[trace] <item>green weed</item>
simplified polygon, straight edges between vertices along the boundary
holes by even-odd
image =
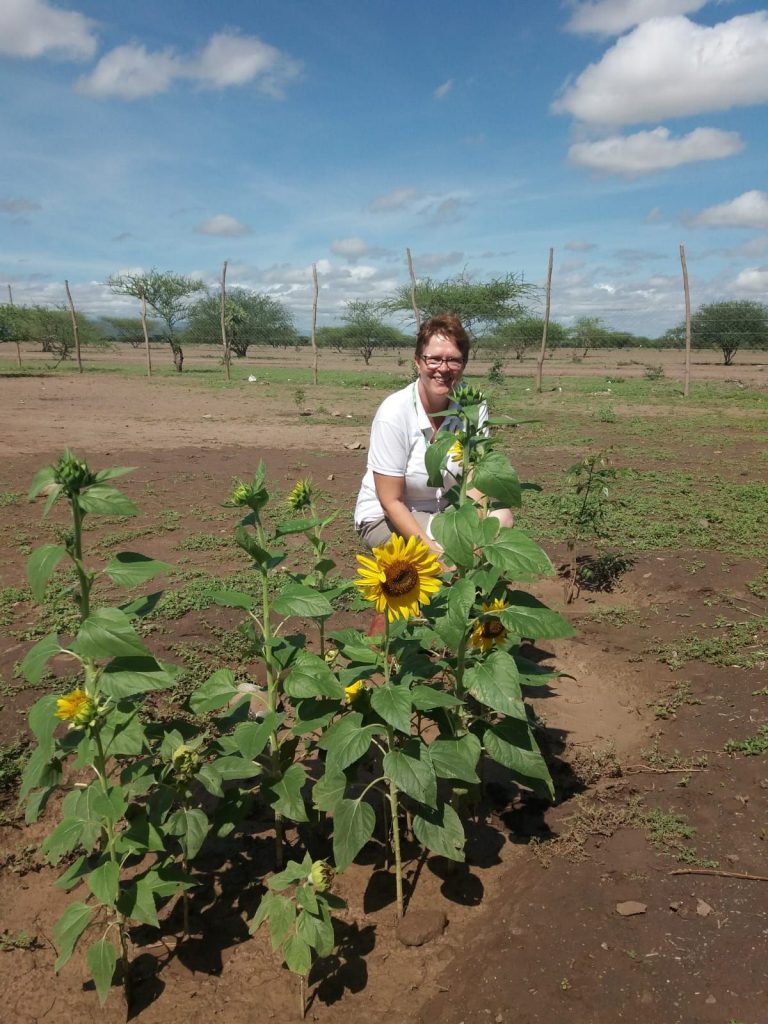
[[[661,719],[667,719],[675,716],[680,707],[684,705],[700,705],[702,701],[692,695],[691,687],[688,682],[682,681],[675,686],[672,690],[649,705],[653,710],[655,717]]]
[[[746,756],[755,756],[768,753],[768,724],[764,724],[755,735],[746,739],[738,741],[734,740],[728,740],[724,746],[724,750],[728,753],[740,753]]]
[[[16,504],[22,501],[25,496],[19,492],[2,492],[0,495],[0,508],[8,507]]]
[[[747,621],[735,622],[718,618],[713,625],[713,633],[706,637],[695,633],[685,636],[674,642],[660,645],[655,649],[658,659],[675,670],[691,661],[702,661],[710,664],[741,668],[755,667],[768,658],[768,637],[764,636],[768,628],[768,615]]]

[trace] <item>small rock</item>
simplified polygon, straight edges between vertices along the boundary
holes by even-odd
[[[711,995],[706,998],[705,1003],[709,1005],[713,1005],[717,1002],[716,998],[712,995]]]
[[[647,909],[647,905],[637,901],[627,901],[616,904],[616,910],[621,916],[628,917],[646,913]]]
[[[326,479],[329,481],[333,481],[335,478],[334,474],[332,473],[328,475]]]
[[[345,443],[344,447],[349,450],[361,450],[363,447],[362,443],[358,442],[346,444]]]
[[[669,909],[674,912],[678,912],[681,906],[682,905],[680,901],[674,901],[669,904]]]
[[[411,910],[399,923],[396,930],[397,939],[405,946],[421,946],[432,941],[440,936],[448,923],[445,913],[439,910]]]
[[[701,899],[698,899],[696,908],[696,912],[699,916],[706,917],[712,913],[713,909],[707,902]]]

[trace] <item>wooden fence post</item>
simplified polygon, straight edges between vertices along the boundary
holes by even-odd
[[[316,336],[316,329],[318,298],[319,290],[317,272],[317,265],[313,261],[312,266],[313,290],[312,324],[311,327],[311,343],[313,351],[313,384],[318,385],[318,354]]]
[[[75,309],[70,290],[69,285],[67,280],[65,280],[65,287],[70,309],[72,326],[74,336],[76,351],[76,355],[79,371],[82,375],[83,369],[81,355],[79,332],[76,316]]]
[[[226,300],[226,277],[228,261],[224,260],[221,278],[220,317],[223,350],[225,367],[227,380],[230,381],[231,377],[230,370],[230,348],[226,328],[225,306]]]
[[[683,396],[688,398],[690,387],[691,343],[691,319],[690,296],[685,250],[685,245],[681,242],[679,246],[683,280],[685,303],[685,326],[686,330],[685,351],[684,388]]]
[[[553,248],[550,247],[549,251],[547,280],[545,296],[545,307],[541,347],[537,363],[536,382],[536,391],[541,394],[542,386],[543,367],[547,343],[549,316],[550,318],[551,292],[551,287],[553,264]]]

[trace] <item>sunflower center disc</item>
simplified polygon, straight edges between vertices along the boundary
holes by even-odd
[[[419,578],[417,570],[408,562],[396,561],[386,568],[386,580],[382,585],[382,589],[387,596],[394,597],[404,596],[419,586]]]
[[[501,636],[505,631],[504,627],[499,619],[490,619],[483,624],[483,635],[488,638],[495,638]]]

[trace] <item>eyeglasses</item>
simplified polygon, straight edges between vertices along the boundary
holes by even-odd
[[[453,357],[449,358],[427,355],[422,355],[420,357],[425,366],[431,369],[437,369],[444,363],[450,370],[457,370],[463,368],[464,364],[464,359]]]

